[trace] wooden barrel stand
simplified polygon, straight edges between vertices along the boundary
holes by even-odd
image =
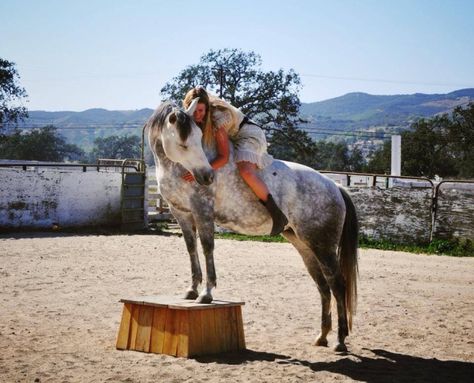
[[[116,348],[123,350],[132,350],[171,355],[181,357],[189,357],[241,350],[245,348],[245,340],[241,308],[244,302],[238,302],[214,300],[211,304],[200,304],[177,297],[158,296],[129,299],[120,299],[124,304],[121,322],[118,334]]]

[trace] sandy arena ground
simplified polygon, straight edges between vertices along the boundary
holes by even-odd
[[[474,259],[421,255],[374,250],[362,250],[360,256],[359,307],[348,342],[349,353],[337,354],[332,349],[335,343],[335,331],[331,332],[329,349],[312,346],[320,325],[320,299],[316,288],[297,253],[291,245],[217,240],[215,251],[218,285],[213,297],[223,299],[235,298],[244,300],[243,315],[248,352],[190,359],[114,349],[122,308],[119,298],[144,295],[182,295],[190,282],[190,266],[183,239],[177,236],[139,235],[81,235],[24,233],[0,235],[0,382],[313,382],[353,381],[376,382],[472,382],[474,374]],[[333,313],[333,329],[337,324]]]

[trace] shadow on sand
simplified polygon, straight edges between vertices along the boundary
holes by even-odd
[[[195,359],[201,363],[242,364],[257,361],[274,362],[281,365],[297,365],[309,368],[315,372],[324,371],[342,375],[357,381],[363,381],[371,383],[402,382],[472,382],[474,374],[474,363],[459,361],[444,361],[436,359],[429,359],[377,349],[370,350],[366,349],[374,354],[372,358],[351,353],[340,354],[342,358],[336,361],[328,362],[315,362],[292,358],[286,355],[248,350],[236,353],[229,353],[216,356],[199,357]]]

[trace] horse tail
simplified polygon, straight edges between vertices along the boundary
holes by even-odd
[[[349,329],[352,330],[352,317],[356,314],[357,296],[358,259],[358,236],[359,226],[355,207],[347,191],[341,187],[339,188],[346,206],[346,212],[342,235],[339,247],[339,262],[346,286],[346,292],[345,299],[347,316]]]

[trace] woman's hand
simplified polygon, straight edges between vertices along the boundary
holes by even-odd
[[[182,177],[185,181],[189,182],[193,182],[195,180],[193,174],[192,176],[191,172],[187,171]]]

